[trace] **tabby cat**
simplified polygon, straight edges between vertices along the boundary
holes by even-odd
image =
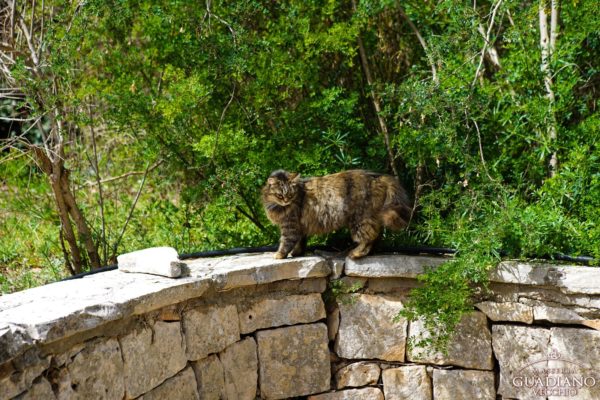
[[[405,227],[412,211],[405,191],[394,177],[362,170],[351,170],[321,177],[300,178],[299,174],[278,170],[271,174],[262,190],[262,201],[269,220],[280,228],[281,234],[279,247],[273,258],[279,259],[286,258],[290,253],[294,257],[303,253],[308,235],[323,234],[345,227],[350,229],[352,239],[358,244],[348,255],[354,259],[367,255],[384,226],[395,230]]]

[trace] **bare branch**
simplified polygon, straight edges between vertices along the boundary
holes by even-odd
[[[498,9],[502,3],[502,0],[497,0],[497,1],[492,10],[490,20],[486,34],[484,38],[484,44],[481,52],[479,62],[471,86],[473,88],[479,77],[488,45],[490,41],[490,35],[494,25],[494,22]]]
[[[432,78],[435,84],[439,84],[439,81],[437,73],[437,69],[435,65],[435,61],[434,61],[432,56],[428,49],[426,42],[415,25],[410,19],[404,12],[400,7],[399,12],[401,16],[408,24],[415,34],[422,47],[424,51],[431,68],[432,72]]]
[[[219,122],[216,132],[215,142],[213,150],[212,159],[214,161],[218,145],[219,138],[219,134],[224,120],[225,115],[234,98],[236,90],[236,86],[235,81],[233,85],[233,86],[229,100],[222,111]]]

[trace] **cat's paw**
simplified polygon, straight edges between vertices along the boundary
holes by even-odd
[[[366,256],[366,253],[359,251],[354,250],[350,252],[349,257],[350,259],[355,260],[363,257]]]
[[[286,258],[286,255],[282,253],[278,252],[276,252],[273,257],[275,259],[282,259]]]

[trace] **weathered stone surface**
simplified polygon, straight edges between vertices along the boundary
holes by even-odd
[[[491,281],[506,283],[512,283],[526,285],[551,286],[557,287],[565,293],[597,295],[600,294],[600,285],[596,284],[600,281],[600,269],[592,267],[570,266],[560,266],[543,263],[525,263],[514,261],[506,261],[501,263],[490,275]]]
[[[289,279],[296,279],[320,277],[327,277],[330,273],[330,267],[326,260],[320,257],[300,257],[277,260],[273,259],[273,252],[255,255],[244,255],[213,258],[205,258],[187,261],[191,276],[198,277],[210,277],[218,289],[227,290],[232,288],[262,284]]]
[[[159,386],[139,398],[139,400],[198,400],[199,398],[195,376],[191,367],[187,367],[176,375],[168,379]]]
[[[458,370],[443,370],[435,369],[433,372],[433,394],[435,400],[451,400],[462,399],[485,400],[496,400],[496,393],[494,385],[494,373],[490,371]]]
[[[550,389],[562,389],[566,390],[577,389],[576,398],[580,400],[593,400],[600,399],[600,364],[600,332],[586,329],[568,328],[559,328],[550,328],[550,339],[549,348],[551,352],[548,356],[549,377],[556,378],[557,386]],[[570,386],[564,383],[561,384],[559,378],[572,378],[581,376],[587,384]],[[564,399],[565,395],[553,391],[549,393],[548,400]]]
[[[224,371],[224,386],[225,398],[229,400],[254,400],[257,394],[258,372],[257,345],[253,338],[249,337],[228,347],[223,351],[219,355]]]
[[[339,327],[340,321],[340,311],[336,302],[332,306],[328,305],[327,316],[328,339],[331,341],[335,340]]]
[[[380,389],[369,387],[358,389],[350,389],[310,396],[309,395],[308,400],[384,400],[384,396]]]
[[[8,399],[13,397],[24,391],[31,386],[32,382],[41,375],[43,371],[47,369],[50,365],[51,358],[48,356],[42,357],[36,349],[30,349],[11,365],[8,364],[0,368],[0,399]]]
[[[118,320],[130,315],[140,314],[195,297],[201,296],[210,286],[209,280],[189,278],[174,279],[144,274],[127,274],[117,271],[109,271],[73,280],[58,282],[0,297],[0,364],[16,356],[34,344],[51,342],[98,327],[108,322]]]
[[[221,362],[217,356],[213,354],[206,358],[192,363],[192,364],[199,390],[199,394],[200,400],[219,400],[224,399],[225,395],[224,370]]]
[[[152,247],[120,255],[117,257],[118,265],[118,270],[123,272],[144,273],[157,275],[174,278],[181,276],[182,270],[177,251],[171,247]]]
[[[329,261],[331,265],[331,272],[330,279],[338,279],[342,276],[344,272],[345,260],[342,258],[334,258],[330,260]]]
[[[548,367],[547,358],[548,346],[550,339],[550,330],[542,328],[507,325],[494,325],[492,329],[492,341],[494,353],[500,367],[500,381],[497,393],[505,398],[516,398],[525,400],[534,399],[539,399],[530,388],[518,387],[518,379],[535,376],[533,369],[543,369]]]
[[[98,340],[86,343],[82,350],[69,359],[59,374],[58,399],[77,399],[106,398],[123,398],[125,389],[124,374],[124,368],[119,343],[116,339],[112,338],[107,340]]]
[[[564,308],[555,307],[540,305],[538,306],[534,306],[533,309],[534,319],[537,321],[548,321],[553,323],[566,324],[576,324],[580,323],[585,320],[585,319],[575,312],[571,310]]]
[[[383,388],[386,400],[432,400],[432,388],[431,381],[427,373],[426,367],[421,365],[413,365],[396,368],[385,369],[382,374]]]
[[[356,260],[346,259],[345,270],[345,274],[351,276],[371,277],[374,278],[391,277],[414,278],[425,271],[427,267],[435,267],[448,260],[448,258],[440,257],[414,256],[398,255],[375,255]]]
[[[151,390],[186,367],[187,360],[184,348],[180,322],[168,322],[158,321],[151,327],[146,327],[138,329],[120,338],[124,364],[124,376],[126,392],[131,399]]]
[[[320,294],[316,293],[307,295],[292,295],[276,299],[264,299],[251,303],[247,309],[239,313],[240,329],[243,335],[261,329],[289,325],[314,322],[318,320],[326,318],[325,308]]]
[[[204,358],[210,354],[219,352],[240,339],[239,321],[237,310],[235,305],[228,305],[224,306],[208,306],[200,308],[191,309],[184,312],[182,321],[184,329],[186,342],[187,355],[190,360],[198,360]]]
[[[486,316],[480,312],[473,312],[464,315],[460,323],[457,325],[454,336],[449,345],[447,354],[445,355],[440,352],[433,352],[428,349],[414,346],[409,351],[408,357],[409,361],[435,364],[438,365],[452,365],[475,369],[491,370],[493,366],[491,340],[491,334],[488,327]],[[410,324],[409,329],[409,334],[410,340],[419,341],[427,338],[430,334],[425,330],[423,322],[419,320]]]
[[[336,372],[335,376],[337,389],[340,389],[348,387],[358,387],[362,386],[373,385],[378,382],[381,370],[378,364],[365,362],[360,362],[347,365]]]
[[[21,395],[17,396],[14,400],[56,400],[56,397],[48,380],[44,378],[40,378],[39,380],[35,381],[30,389]]]
[[[267,400],[309,395],[329,390],[330,386],[330,367],[326,325],[318,322],[317,324],[293,326],[257,332],[258,354],[259,360],[261,397]]]
[[[528,324],[532,323],[534,318],[534,314],[531,306],[529,306],[516,302],[500,302],[486,301],[475,304],[475,307],[484,313],[487,317],[493,321],[503,321],[520,322]]]
[[[356,359],[375,358],[390,361],[404,361],[405,356],[406,334],[407,323],[403,318],[398,322],[392,322],[403,307],[401,301],[389,296],[378,296],[362,294],[363,295],[353,295],[350,300],[339,303],[341,321],[335,343],[335,351],[341,358]]]

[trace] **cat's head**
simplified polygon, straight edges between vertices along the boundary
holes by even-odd
[[[266,203],[276,204],[282,206],[286,206],[292,203],[297,196],[298,196],[299,190],[300,177],[298,173],[292,173],[282,170],[278,170],[271,173],[263,190],[263,201]]]

